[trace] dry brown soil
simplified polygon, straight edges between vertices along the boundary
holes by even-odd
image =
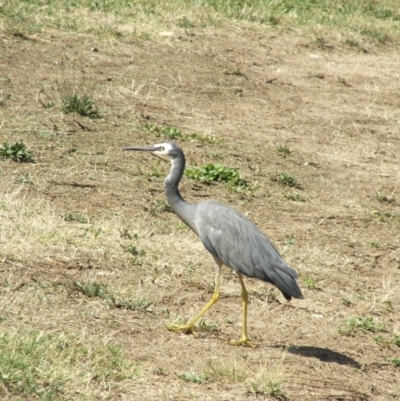
[[[111,399],[132,400],[250,400],[274,398],[254,385],[276,380],[289,400],[395,400],[400,391],[400,370],[390,360],[400,357],[400,348],[393,343],[400,334],[400,206],[399,52],[394,46],[365,43],[365,52],[345,44],[334,35],[324,44],[301,32],[284,33],[228,26],[220,30],[165,32],[153,40],[107,40],[57,33],[30,36],[1,35],[1,91],[12,96],[0,106],[0,143],[24,140],[33,152],[36,164],[22,164],[9,160],[0,161],[1,196],[14,196],[12,202],[37,213],[47,208],[57,217],[69,212],[83,213],[103,229],[105,238],[87,243],[76,222],[71,241],[45,244],[35,235],[35,224],[42,229],[39,217],[29,233],[0,244],[0,296],[10,304],[3,310],[0,325],[28,327],[46,331],[84,331],[88,337],[108,337],[123,345],[125,358],[141,367],[141,375],[114,388]],[[205,315],[206,324],[219,323],[216,330],[198,329],[198,337],[166,331],[165,324],[179,315],[185,321],[202,307],[212,293],[214,272],[212,260],[195,235],[178,223],[178,218],[164,208],[163,178],[170,166],[148,155],[121,152],[122,146],[152,144],[162,141],[145,124],[177,127],[185,134],[212,135],[217,142],[177,140],[186,153],[188,165],[214,162],[239,169],[253,189],[236,193],[223,184],[207,186],[184,177],[180,190],[190,202],[215,198],[245,213],[265,232],[299,274],[305,298],[288,303],[267,285],[250,279],[249,334],[256,348],[234,347],[227,340],[239,337],[241,328],[241,300],[238,279],[228,268],[224,269],[220,301]],[[96,280],[128,295],[141,293],[153,301],[150,312],[113,308],[99,298],[88,299],[73,288],[73,281]],[[92,119],[60,112],[61,98],[72,91],[89,94],[100,108],[103,119]],[[350,316],[371,318],[386,329],[375,333],[360,328],[340,334]],[[120,246],[130,241],[123,231],[138,236],[136,244],[146,255],[135,259]],[[288,188],[270,179],[276,173],[290,173],[298,179],[301,188]],[[186,371],[210,377],[202,383],[187,382],[178,376]],[[62,289],[31,289],[38,281],[63,284]],[[277,146],[286,146],[295,153],[285,157],[277,153]],[[29,173],[34,184],[21,184],[19,177]],[[33,218],[29,213],[19,216],[19,226]],[[287,199],[284,195],[302,195],[304,202]],[[56,104],[51,108],[42,107],[49,102]],[[16,286],[9,294],[10,281]],[[102,399],[101,390],[94,398]]]

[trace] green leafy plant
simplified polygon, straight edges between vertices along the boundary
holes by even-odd
[[[34,160],[30,151],[28,151],[27,147],[23,141],[17,141],[12,144],[6,141],[0,148],[0,157],[5,159],[10,158],[15,161],[22,163],[33,163]]]
[[[213,331],[217,330],[218,324],[219,323],[215,323],[207,324],[205,320],[201,319],[198,324],[198,327],[203,330],[206,331]]]
[[[178,377],[187,382],[191,382],[200,384],[208,380],[209,378],[208,376],[203,374],[204,375],[197,374],[195,373],[191,370],[190,372],[182,373],[183,374],[178,374]]]
[[[62,108],[63,112],[68,114],[71,113],[75,113],[85,117],[89,117],[91,119],[96,119],[101,118],[98,108],[93,101],[88,95],[84,95],[80,98],[76,93],[71,95],[67,95],[62,98]]]
[[[148,124],[146,127],[149,131],[154,133],[157,137],[163,137],[169,140],[172,140],[179,139],[183,138],[183,134],[181,130],[178,128],[170,126],[167,126],[161,127],[154,124]]]
[[[215,182],[224,182],[229,184],[230,186],[242,188],[247,187],[247,183],[239,172],[234,168],[229,168],[217,163],[217,164],[210,163],[202,166],[193,166],[186,169],[185,173],[189,178],[197,180],[206,184],[211,184]]]
[[[376,323],[372,317],[364,317],[350,316],[346,321],[346,327],[339,327],[338,330],[340,334],[349,334],[358,329],[359,330],[375,333],[381,332],[385,331],[385,323]]]
[[[280,185],[291,187],[301,188],[300,187],[300,185],[296,177],[290,174],[286,173],[279,173],[274,175],[273,175],[269,178],[273,181],[276,182]]]

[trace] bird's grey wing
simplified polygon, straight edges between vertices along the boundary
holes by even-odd
[[[199,204],[195,217],[197,231],[201,240],[208,251],[234,270],[249,277],[256,278],[273,284],[280,289],[288,300],[292,297],[301,298],[302,294],[297,282],[297,274],[295,270],[285,264],[278,251],[265,235],[249,220],[242,214],[227,206],[215,201],[206,201]]]

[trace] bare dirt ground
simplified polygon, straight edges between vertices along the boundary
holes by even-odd
[[[0,256],[1,300],[0,325],[3,329],[27,327],[48,332],[79,331],[89,338],[109,338],[122,345],[125,359],[139,367],[140,374],[109,389],[93,389],[92,399],[203,400],[242,400],[271,399],[311,400],[395,400],[400,391],[400,371],[391,360],[400,357],[400,349],[395,343],[400,333],[400,208],[399,179],[400,132],[398,48],[365,43],[365,51],[345,45],[338,36],[321,41],[298,32],[282,33],[243,26],[192,32],[170,31],[150,41],[105,40],[57,33],[29,37],[1,34],[1,90],[13,95],[0,106],[0,142],[22,140],[32,149],[36,164],[22,164],[9,160],[0,161],[0,174],[3,211]],[[228,345],[228,339],[240,337],[241,323],[240,285],[229,269],[224,269],[220,300],[206,316],[198,337],[166,331],[165,323],[178,318],[185,321],[202,307],[212,293],[214,273],[212,260],[194,234],[180,224],[178,218],[164,207],[163,179],[170,166],[147,155],[122,153],[122,146],[153,144],[164,140],[146,128],[147,124],[178,127],[184,134],[211,135],[216,141],[177,140],[186,153],[188,165],[216,162],[239,169],[253,189],[236,193],[223,184],[207,186],[184,177],[181,187],[182,194],[193,203],[214,197],[249,216],[279,248],[288,264],[298,271],[306,299],[287,302],[267,285],[250,279],[249,333],[256,349]],[[151,308],[136,311],[112,307],[101,298],[89,298],[76,291],[72,283],[91,281],[102,283],[129,297],[144,297],[152,302]],[[94,120],[60,112],[61,97],[73,91],[91,94],[104,118]],[[298,179],[301,188],[287,188],[270,179],[275,173],[290,173]],[[348,326],[350,317],[371,318],[382,330]],[[80,213],[89,218],[86,223],[65,220],[66,213]],[[284,158],[277,151],[277,146],[286,146],[295,153]],[[125,249],[130,243],[144,251],[135,257]],[[198,383],[179,377],[188,372],[204,379]],[[279,383],[280,391],[271,395],[265,383]],[[306,201],[293,201],[284,196],[298,194]],[[79,389],[68,398],[79,398]]]

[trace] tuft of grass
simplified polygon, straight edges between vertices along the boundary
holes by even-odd
[[[305,202],[306,200],[303,196],[297,193],[293,193],[295,194],[283,194],[286,199],[297,202]]]
[[[339,326],[338,330],[340,334],[351,334],[353,331],[358,330],[375,333],[381,332],[385,331],[385,323],[376,323],[372,317],[364,317],[350,316],[346,321],[346,325],[344,328]]]
[[[21,330],[17,332],[0,331],[0,381],[1,385],[0,393],[20,399],[61,400],[74,399],[77,393],[84,398],[90,397],[90,388],[100,386],[104,389],[113,387],[115,382],[129,380],[140,374],[140,370],[135,366],[124,359],[121,346],[102,339],[98,340],[88,339],[82,334],[74,334],[59,332],[47,333],[35,330]]]
[[[81,283],[78,281],[74,281],[74,288],[89,298],[99,297],[103,299],[108,297],[109,292],[107,288],[107,287],[102,284],[95,282],[91,282]]]
[[[392,195],[388,196],[384,195],[379,191],[377,192],[376,193],[376,197],[378,201],[384,203],[394,203],[395,200],[393,196]]]
[[[302,280],[306,288],[312,290],[316,290],[318,289],[316,280],[313,277],[309,276],[305,276]]]
[[[0,148],[0,157],[4,159],[10,158],[16,162],[25,163],[35,163],[31,153],[27,148],[26,144],[22,141],[18,141],[13,143],[5,142]]]
[[[286,158],[288,156],[290,156],[295,152],[291,150],[285,145],[280,145],[278,146],[277,147],[277,152],[279,156]]]
[[[271,380],[270,381],[260,384],[261,383],[252,382],[251,384],[251,388],[254,394],[264,396],[269,396],[283,401],[288,399],[288,398],[284,393],[281,388],[281,384],[279,381]]]
[[[151,215],[155,216],[161,213],[170,213],[173,211],[169,203],[163,200],[154,200],[150,206],[145,209],[150,212]]]
[[[74,213],[72,212],[67,212],[67,213],[62,215],[65,221],[70,222],[76,222],[84,224],[90,223],[90,219],[79,212]]]
[[[145,297],[139,296],[129,299],[122,296],[115,291],[111,289],[106,285],[99,283],[91,281],[85,283],[81,283],[75,280],[74,285],[74,289],[80,292],[86,296],[90,298],[98,297],[99,298],[106,301],[109,305],[115,307],[115,308],[126,309],[134,311],[142,311],[151,312],[150,307],[154,302]]]
[[[273,175],[270,177],[271,181],[277,182],[280,185],[284,186],[300,188],[301,187],[296,177],[288,173],[280,173]]]
[[[96,119],[101,118],[98,108],[93,101],[90,96],[84,95],[81,97],[75,93],[71,95],[67,95],[62,98],[62,111],[67,114],[74,113],[92,119]]]
[[[228,380],[231,382],[244,382],[247,377],[247,371],[245,367],[237,366],[237,362],[227,363],[217,363],[213,361],[208,363],[207,375],[214,380]]]
[[[156,137],[161,137],[166,139],[170,141],[179,139],[184,141],[188,140],[189,141],[203,142],[202,143],[212,144],[216,143],[216,137],[209,135],[199,135],[195,133],[189,134],[184,134],[179,128],[170,126],[159,126],[155,124],[146,124],[145,127],[149,132],[154,133]]]
[[[223,182],[228,184],[235,189],[239,189],[247,187],[247,183],[237,169],[233,168],[229,168],[222,165],[218,163],[216,164],[210,163],[202,166],[194,166],[190,167],[185,170],[185,174],[190,178],[204,183],[209,185],[218,182]]]
[[[391,359],[391,361],[395,366],[400,368],[400,358],[395,358]]]
[[[123,246],[125,250],[135,256],[143,256],[145,255],[145,251],[132,244],[128,244],[128,245]]]
[[[189,371],[191,372],[187,372],[179,374],[178,373],[178,377],[187,382],[191,382],[195,383],[200,384],[208,380],[209,378],[209,376],[204,374],[197,374],[192,370]]]
[[[371,247],[376,248],[380,248],[380,244],[377,242],[371,241],[370,243]]]
[[[218,323],[213,323],[209,324],[203,319],[201,319],[198,324],[198,326],[201,330],[208,331],[213,331],[218,330]]]
[[[32,176],[31,177],[30,173],[25,173],[27,174],[20,174],[16,179],[16,181],[22,184],[28,184],[33,185],[34,183]]]

